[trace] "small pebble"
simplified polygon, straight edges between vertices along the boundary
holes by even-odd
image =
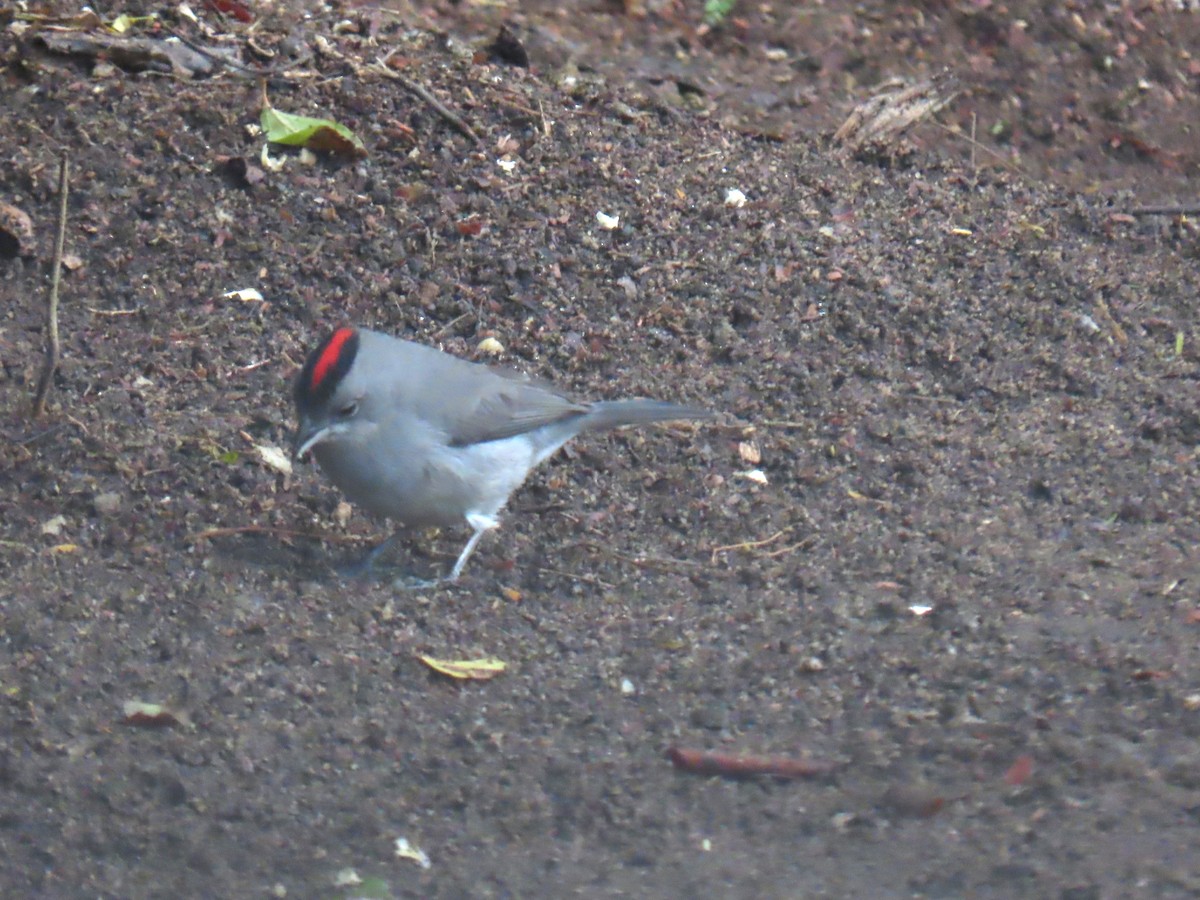
[[[93,503],[96,514],[102,516],[110,516],[115,514],[120,510],[122,499],[120,494],[113,492],[106,492],[98,495],[94,498]]]

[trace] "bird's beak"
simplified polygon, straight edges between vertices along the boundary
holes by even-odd
[[[331,428],[327,425],[315,425],[303,419],[298,428],[293,442],[292,457],[294,462],[302,461],[311,449],[331,435]]]

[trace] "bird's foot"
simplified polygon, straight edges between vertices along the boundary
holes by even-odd
[[[385,581],[393,578],[393,584],[398,587],[407,584],[409,589],[428,588],[440,582],[440,578],[428,579],[420,578],[406,571],[407,566],[384,559],[398,535],[394,535],[367,552],[360,560],[339,565],[335,570],[342,579],[358,581]]]
[[[392,588],[399,591],[411,591],[432,589],[452,583],[452,579],[446,578],[424,579],[408,575],[403,575],[392,580]]]

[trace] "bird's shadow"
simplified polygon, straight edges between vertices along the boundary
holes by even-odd
[[[212,538],[208,541],[211,555],[217,565],[232,573],[253,570],[277,576],[287,576],[320,583],[345,582],[386,583],[399,579],[413,579],[418,582],[436,578],[447,565],[440,555],[434,556],[422,551],[418,543],[407,539],[403,534],[392,540],[365,541],[343,544],[331,544],[316,537],[298,536],[281,536],[273,533],[249,531]]]

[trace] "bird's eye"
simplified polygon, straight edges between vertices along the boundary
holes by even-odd
[[[358,409],[358,402],[350,402],[338,408],[337,413],[340,418],[349,418],[355,415]]]

